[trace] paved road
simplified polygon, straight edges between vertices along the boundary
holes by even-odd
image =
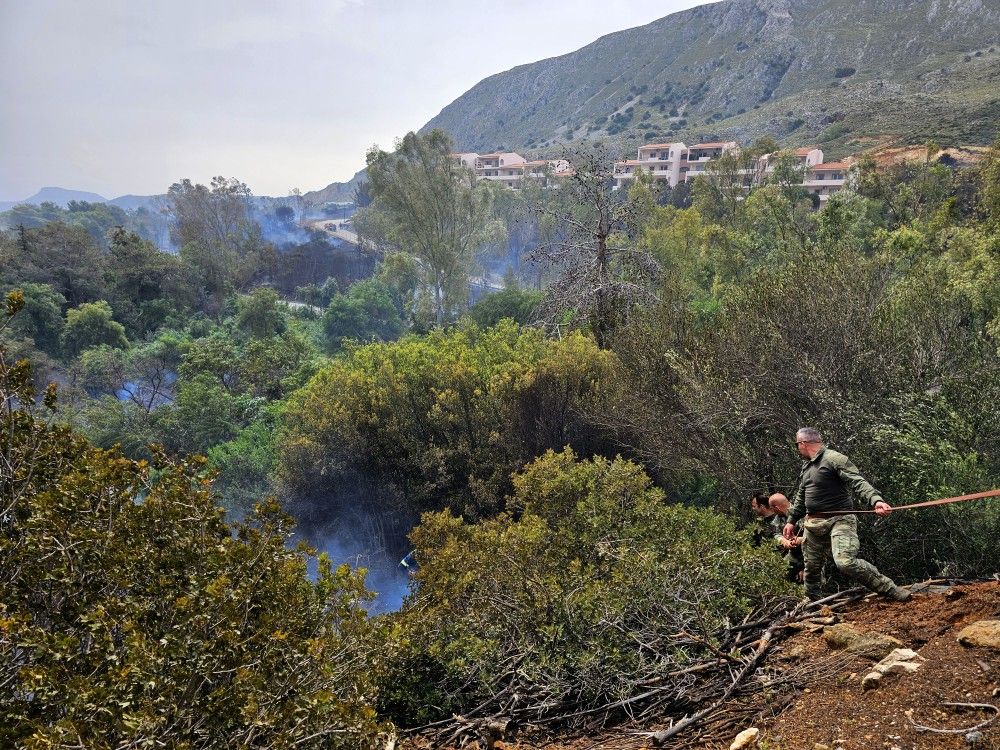
[[[355,245],[359,244],[358,235],[349,229],[339,228],[344,220],[328,219],[309,221],[307,226],[312,229],[326,233],[326,234],[348,242]]]

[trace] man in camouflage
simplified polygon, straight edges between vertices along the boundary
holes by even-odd
[[[774,513],[772,522],[776,530],[775,541],[783,552],[787,567],[787,576],[790,581],[800,583],[804,582],[804,562],[802,546],[804,539],[801,521],[796,524],[794,539],[786,539],[783,534],[784,526],[787,522],[790,509],[790,502],[783,493],[773,493],[768,498],[768,506]]]
[[[797,537],[792,540],[784,539],[783,532],[788,511],[788,502],[784,495],[776,493],[769,496],[764,493],[756,493],[751,499],[751,509],[758,520],[754,536],[756,544],[773,543],[776,551],[781,554],[787,565],[786,576],[790,582],[802,582],[802,572],[803,568],[801,546],[802,540],[799,526],[797,525]]]
[[[878,516],[888,516],[893,509],[860,474],[848,457],[824,446],[819,430],[807,426],[796,433],[796,445],[804,460],[797,489],[783,532],[785,538],[791,540],[795,535],[795,523],[804,517],[804,572],[806,596],[813,601],[822,597],[822,569],[831,552],[838,569],[877,593],[897,601],[910,599],[910,593],[879,572],[874,565],[858,558],[860,544],[857,533],[857,516],[850,514],[837,515],[836,511],[851,511],[853,506],[848,489],[852,490],[871,506]]]

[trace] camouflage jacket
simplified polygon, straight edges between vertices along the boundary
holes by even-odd
[[[849,490],[853,490],[869,507],[882,500],[881,494],[861,476],[857,468],[846,455],[824,447],[814,458],[803,462],[798,487],[789,511],[789,520],[797,522],[808,513],[854,509]]]

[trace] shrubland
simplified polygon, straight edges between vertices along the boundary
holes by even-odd
[[[772,551],[752,546],[746,503],[753,491],[793,491],[799,463],[791,440],[798,426],[816,425],[894,505],[993,488],[1000,482],[996,421],[1000,416],[1000,142],[976,168],[962,172],[934,159],[883,169],[862,158],[850,188],[820,204],[796,184],[791,162],[745,186],[741,160],[719,160],[710,179],[661,195],[647,180],[610,195],[606,162],[590,151],[566,190],[504,195],[478,189],[449,157],[451,145],[437,136],[413,136],[398,157],[374,151],[369,207],[357,225],[383,253],[374,277],[348,286],[319,278],[301,287],[297,308],[268,285],[276,261],[247,222],[240,182],[177,186],[180,255],[169,255],[122,229],[104,247],[79,226],[50,222],[0,234],[0,282],[19,308],[0,333],[6,373],[4,451],[30,457],[3,466],[5,487],[24,487],[3,519],[3,643],[10,665],[0,697],[16,742],[31,736],[81,744],[107,730],[118,746],[168,729],[193,747],[223,736],[262,745],[313,727],[347,743],[368,743],[385,719],[407,728],[486,706],[511,719],[573,722],[577,714],[611,721],[650,684],[686,711],[687,665],[713,652],[720,631],[772,597],[788,595]],[[900,581],[939,576],[987,577],[999,569],[1000,505],[990,502],[900,513],[862,529],[865,556]],[[359,575],[325,568],[312,578],[285,511],[308,537],[347,528],[390,559],[414,548],[419,567],[400,612],[370,617]],[[510,268],[505,291],[467,304],[474,244],[492,252],[500,224],[515,229],[522,265]],[[457,205],[429,205],[417,177],[430,169],[443,199]],[[222,236],[203,229],[199,211],[217,212],[234,229]],[[304,679],[278,697],[261,680],[286,686],[297,668]],[[48,379],[60,381],[58,409],[43,394]],[[432,225],[452,226],[454,244]],[[414,210],[426,226],[406,225]]]

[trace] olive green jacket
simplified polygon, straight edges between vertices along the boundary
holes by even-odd
[[[883,500],[879,492],[863,477],[850,459],[842,453],[824,447],[814,458],[803,462],[797,489],[789,511],[789,521],[796,522],[809,513],[815,513],[853,509],[849,489],[870,506]]]

